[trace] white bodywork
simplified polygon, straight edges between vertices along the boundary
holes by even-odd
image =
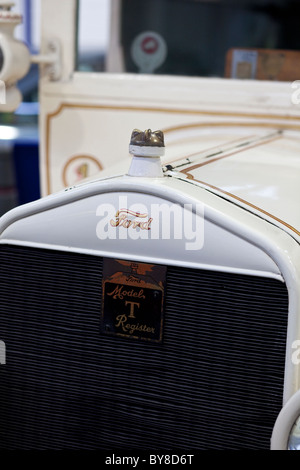
[[[41,30],[42,38],[42,53],[46,53],[49,42],[52,38],[60,42],[62,51],[61,76],[60,81],[50,81],[47,66],[41,66],[40,92],[40,166],[42,195],[47,195],[77,183],[84,177],[92,177],[100,171],[120,162],[124,159],[132,128],[164,130],[168,153],[182,156],[182,151],[192,153],[193,147],[190,137],[196,129],[204,138],[200,144],[196,145],[195,151],[204,150],[240,136],[248,136],[260,130],[266,132],[275,129],[287,129],[300,130],[300,105],[296,104],[299,92],[290,82],[274,82],[209,78],[197,78],[140,74],[110,73],[89,73],[75,71],[75,56],[76,30],[75,25],[76,1],[43,0],[42,5]],[[107,60],[110,70],[114,69],[109,55]],[[239,127],[232,132],[227,131],[234,126]],[[172,148],[176,144],[177,150]]]

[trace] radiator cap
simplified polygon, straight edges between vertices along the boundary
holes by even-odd
[[[129,153],[133,156],[130,168],[128,174],[130,176],[155,177],[162,177],[163,175],[160,157],[164,155],[165,148],[164,141],[164,136],[163,132],[159,130],[155,131],[149,129],[142,131],[138,129],[134,129],[132,132],[129,148]]]

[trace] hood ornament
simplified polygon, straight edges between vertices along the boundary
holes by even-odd
[[[134,146],[143,147],[143,146],[150,147],[155,147],[164,148],[164,135],[162,131],[161,130],[153,131],[150,129],[145,130],[144,132],[138,129],[133,129],[131,137],[130,146]]]
[[[164,155],[165,150],[164,135],[161,130],[153,131],[149,129],[142,131],[138,129],[133,129],[129,146],[129,152],[133,157],[128,175],[133,176],[156,177],[162,177],[163,175],[161,164],[160,157]]]

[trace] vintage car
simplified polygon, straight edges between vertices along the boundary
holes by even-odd
[[[190,76],[169,76],[168,72],[151,76],[149,54],[156,64],[166,59],[165,43],[178,50],[178,38],[186,39],[175,24],[171,39],[166,37],[170,24],[158,34],[149,29],[149,18],[157,19],[158,11],[143,18],[143,37],[137,33],[141,25],[122,8],[128,22],[126,60],[139,62],[141,70],[127,73],[121,66],[119,45],[115,34],[106,74],[76,70],[77,1],[42,0],[41,53],[33,59],[40,64],[40,173],[42,198],[9,211],[0,218],[0,449],[47,449],[165,451],[229,450],[300,449],[300,224],[299,205],[300,145],[299,72],[294,64],[299,63],[281,51],[268,56],[266,52],[232,51],[232,67],[239,75],[199,77],[199,68]],[[215,34],[206,19],[215,17],[209,9],[223,7],[216,2],[181,2],[170,2],[178,20],[192,7],[202,9],[197,18]],[[250,2],[244,2],[251,11],[238,10],[264,31],[272,23],[259,8],[254,15]],[[201,59],[217,55],[202,43],[200,57],[198,35],[190,48]],[[115,31],[120,31],[119,9],[135,2],[112,1]],[[172,50],[163,66],[172,68]],[[181,61],[195,67],[194,56]],[[195,32],[203,32],[198,23],[192,22]],[[227,10],[227,24],[231,26],[231,10]],[[259,80],[252,76],[256,69],[261,73]]]
[[[132,131],[129,158],[124,148],[124,161],[99,176],[10,211],[0,221],[0,336],[6,346],[6,365],[1,367],[0,408],[1,447],[27,449],[189,449],[282,449],[299,447],[300,282],[299,155],[300,133],[295,130],[237,125],[220,127],[207,132],[191,129],[185,146],[167,145],[164,157],[164,134],[160,131]]]

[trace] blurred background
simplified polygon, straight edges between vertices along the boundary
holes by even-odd
[[[300,2],[293,0],[242,0],[238,2],[229,0],[122,0],[117,26],[111,27],[111,11],[116,0],[78,0],[76,21],[77,29],[76,58],[76,70],[83,73],[104,73],[111,70],[108,61],[108,50],[110,55],[110,63],[114,61],[112,55],[114,51],[110,46],[114,33],[117,33],[122,59],[118,64],[118,71],[133,73],[151,73],[173,75],[208,77],[224,77],[227,52],[232,48],[251,48],[300,51],[300,37],[298,24],[300,15]],[[39,116],[38,65],[32,64],[29,73],[17,84],[23,96],[23,101],[15,113],[0,113],[0,215],[17,205],[32,201],[40,197],[39,176],[39,139],[38,128]],[[16,27],[15,36],[26,43],[32,54],[40,53],[40,17],[42,0],[16,0],[13,10],[23,15],[23,24]],[[150,67],[135,52],[134,45],[140,33],[151,31],[157,34],[158,43],[148,38],[141,39],[143,47],[154,49],[160,45],[160,56],[155,65]]]
[[[17,205],[30,202],[40,197],[39,168],[39,134],[38,130],[39,116],[39,68],[38,64],[32,64],[28,74],[18,82],[18,87],[22,94],[24,100],[14,113],[0,113],[0,216]],[[77,69],[84,72],[91,71],[103,72],[105,65],[104,61],[109,39],[109,26],[110,20],[109,16],[110,0],[85,0],[78,3],[77,30]],[[40,24],[41,4],[43,0],[15,0],[13,10],[23,15],[23,23],[15,27],[15,37],[27,44],[31,54],[38,54],[40,50]]]

